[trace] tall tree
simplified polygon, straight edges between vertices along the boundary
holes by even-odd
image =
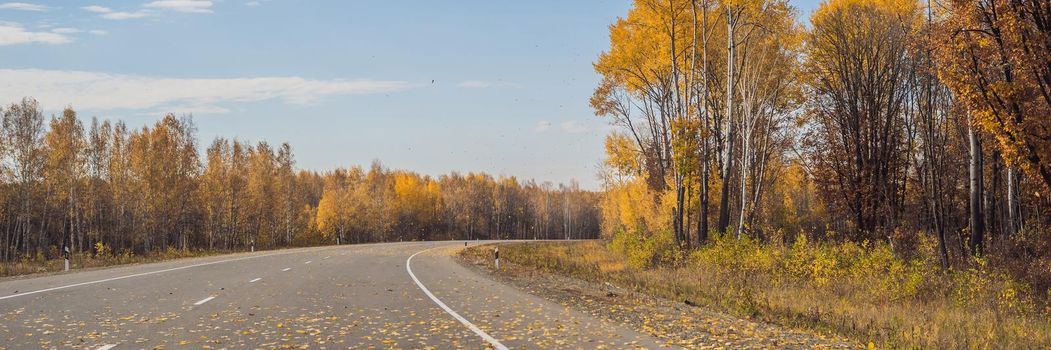
[[[749,15],[750,20],[762,24],[750,26],[745,38],[741,39],[740,48],[743,62],[740,67],[738,92],[741,153],[739,164],[740,173],[739,214],[736,236],[741,237],[755,210],[749,206],[757,206],[770,170],[768,166],[771,156],[775,155],[774,146],[781,143],[779,131],[789,121],[790,113],[794,108],[794,80],[800,36],[794,24],[794,12],[786,1],[762,2],[759,8]],[[781,74],[769,74],[777,71]]]
[[[19,103],[13,103],[3,113],[3,135],[9,142],[12,169],[15,181],[18,188],[15,230],[14,238],[12,242],[13,247],[21,246],[21,251],[25,253],[29,252],[30,247],[42,247],[43,220],[43,216],[33,212],[40,202],[36,196],[36,190],[40,183],[46,158],[46,151],[43,141],[43,137],[45,133],[44,118],[37,101],[31,98],[26,97]],[[32,243],[31,231],[34,219],[38,220],[38,225],[41,233],[36,241]],[[13,254],[7,257],[12,258]]]
[[[735,115],[735,87],[738,80],[735,68],[739,62],[736,50],[739,45],[738,32],[743,23],[742,18],[745,8],[740,2],[730,2],[724,5],[726,26],[726,74],[725,81],[726,85],[725,96],[725,110],[724,115],[726,128],[723,148],[725,152],[721,170],[721,187],[719,212],[717,226],[718,232],[727,233],[730,223],[730,197],[731,179],[735,158],[734,154],[736,135],[734,115]]]
[[[284,245],[291,245],[294,233],[293,223],[295,215],[295,194],[297,190],[296,186],[294,169],[295,163],[291,147],[287,142],[281,145],[277,154],[277,170],[278,202],[277,204],[279,213],[278,218],[283,226],[284,236]]]
[[[108,231],[112,224],[108,219],[110,191],[109,162],[112,127],[109,121],[99,122],[97,118],[93,117],[87,139],[86,162],[88,179],[87,192],[88,201],[86,214],[87,218],[88,242],[88,248],[94,247],[95,242],[104,240],[103,233]]]
[[[969,169],[969,210],[969,222],[971,233],[969,242],[969,246],[973,254],[980,255],[985,229],[984,213],[982,205],[984,187],[983,186],[983,156],[980,138],[973,125],[968,125],[968,137],[970,154]]]
[[[811,19],[813,28],[808,38],[807,73],[810,88],[814,94],[809,113],[814,126],[813,136],[816,143],[812,154],[815,163],[821,164],[819,177],[825,184],[827,199],[853,218],[852,227],[859,237],[880,238],[897,221],[907,168],[908,134],[904,120],[913,62],[906,49],[919,17],[914,3],[909,1],[833,0],[820,6]]]
[[[61,224],[63,234],[60,246],[68,246],[73,250],[78,252],[83,249],[83,233],[79,224],[81,211],[78,207],[80,186],[84,173],[85,159],[83,151],[85,147],[84,130],[82,125],[72,108],[66,108],[60,118],[52,118],[50,123],[49,130],[45,137],[47,153],[44,175],[49,197],[49,204],[57,205],[64,217]]]

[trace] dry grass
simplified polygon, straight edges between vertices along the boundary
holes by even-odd
[[[172,249],[141,254],[135,254],[126,251],[119,254],[113,254],[103,247],[100,252],[73,254],[71,261],[71,269],[76,270],[129,264],[154,262],[181,258],[207,256],[228,253],[223,251],[192,250]],[[25,257],[13,262],[0,262],[0,277],[5,277],[60,272],[64,270],[64,259],[46,259],[43,254],[39,254],[34,258]]]
[[[502,262],[512,267],[560,274],[595,282],[605,282],[678,301],[685,300],[738,316],[787,326],[837,334],[883,348],[1048,348],[1051,344],[1051,326],[1047,314],[1027,289],[996,273],[978,268],[952,273],[943,273],[921,261],[905,262],[893,256],[886,247],[865,247],[854,245],[797,245],[790,247],[768,247],[749,242],[733,242],[726,240],[695,252],[677,263],[646,267],[633,267],[628,256],[618,253],[602,241],[503,244],[501,248]],[[464,251],[468,255],[491,255],[490,249],[478,247]]]

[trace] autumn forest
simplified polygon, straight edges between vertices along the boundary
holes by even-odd
[[[607,138],[605,232],[611,235],[638,233],[648,240],[651,233],[668,232],[668,243],[685,248],[705,244],[714,233],[789,243],[801,234],[817,240],[890,242],[904,249],[923,235],[937,241],[940,264],[947,268],[964,264],[968,257],[1001,253],[1023,231],[1041,229],[1048,222],[1051,146],[1047,141],[1049,98],[1047,7],[1040,1],[955,1],[943,2],[840,0],[823,3],[806,24],[796,22],[797,13],[786,1],[639,1],[628,15],[610,27],[610,49],[594,63],[603,80],[590,101],[597,113],[619,128]]]
[[[418,240],[469,239],[594,238],[598,229],[597,194],[569,185],[540,184],[481,174],[451,174],[434,178],[407,171],[386,169],[376,161],[368,170],[352,166],[322,173],[297,169],[290,144],[277,146],[220,138],[212,141],[201,155],[192,118],[168,115],[149,128],[131,129],[123,122],[93,119],[86,125],[71,108],[60,115],[45,119],[37,101],[27,98],[3,108],[3,182],[0,188],[1,260],[6,261],[56,259],[61,248],[68,245],[74,254],[139,254],[153,251],[206,249],[226,251],[326,244]]]

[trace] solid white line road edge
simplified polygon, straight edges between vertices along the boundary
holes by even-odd
[[[210,296],[206,298],[196,302],[195,304],[194,302],[194,306],[198,306],[203,304],[214,299],[216,297],[214,296]]]
[[[508,350],[508,348],[497,340],[457,313],[440,300],[424,286],[420,280],[416,277],[411,268],[411,262],[414,257],[419,254],[438,247],[434,247],[417,252],[410,256],[406,261],[406,270],[416,284],[428,297],[445,311],[482,338],[492,345],[495,349],[502,350]]]
[[[53,291],[81,286],[101,283],[130,278],[145,276],[162,273],[192,268],[229,262],[279,255],[294,253],[295,252],[283,252],[278,253],[250,256],[223,260],[196,264],[147,272],[115,277],[92,281],[78,283],[55,287],[15,294],[4,296],[0,296],[0,300],[8,299],[18,297]]]

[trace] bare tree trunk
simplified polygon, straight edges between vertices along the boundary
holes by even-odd
[[[980,140],[974,126],[969,126],[968,131],[970,150],[970,224],[971,232],[969,245],[972,253],[976,256],[981,256],[985,228],[984,226],[982,206],[983,189],[982,172],[982,154]]]
[[[985,203],[984,207],[986,216],[985,221],[992,245],[996,245],[999,241],[1004,231],[999,216],[1001,212],[998,205],[997,196],[1000,187],[1001,157],[999,149],[994,147],[991,156],[991,162],[989,188],[983,194],[985,198]]]
[[[702,9],[702,68],[701,72],[702,80],[701,86],[702,90],[698,107],[703,109],[703,113],[698,113],[702,120],[702,128],[698,135],[700,137],[701,151],[700,183],[698,225],[697,233],[698,237],[697,242],[698,246],[704,244],[708,237],[709,175],[710,153],[708,135],[705,135],[709,130],[708,99],[709,95],[708,80],[708,60],[707,56],[708,44],[708,4],[707,0],[703,0]],[[694,18],[696,18],[696,2],[692,2],[693,6]]]
[[[942,140],[938,136],[936,129],[932,105],[931,104],[932,97],[928,94],[928,109],[925,122],[925,138],[924,147],[926,162],[926,168],[929,182],[928,197],[933,218],[933,223],[938,239],[939,256],[941,264],[944,269],[948,268],[949,264],[946,240],[945,216],[943,209],[941,187],[942,189],[941,179],[935,168],[941,164],[939,155],[935,155],[938,151],[934,143],[937,140]]]
[[[683,178],[680,174],[680,170],[676,169],[674,174],[675,180],[676,204],[673,217],[674,221],[674,233],[676,245],[681,247],[684,241],[683,236],[684,191]]]
[[[747,125],[742,125],[742,149],[740,169],[740,176],[739,180],[740,184],[740,197],[739,220],[737,225],[736,236],[737,240],[741,238],[745,229],[745,216],[747,205],[748,191],[747,193],[748,173],[750,165],[750,160],[751,126]],[[747,103],[745,103],[746,107],[747,110]]]
[[[690,236],[690,228],[688,224],[692,218],[691,217],[691,212],[684,209],[683,213],[684,217],[683,231],[684,247],[689,249],[691,245]],[[685,190],[686,192],[685,198],[687,203],[691,202],[691,198],[693,194],[691,184],[687,183]]]
[[[671,146],[671,160],[674,179],[676,198],[676,205],[673,216],[673,226],[676,245],[681,246],[684,241],[683,232],[684,194],[684,179],[682,165],[680,161],[682,157],[678,156],[673,145],[675,139],[683,134],[678,130],[683,126],[675,121],[681,120],[683,111],[682,104],[682,96],[680,88],[680,73],[678,65],[678,53],[676,43],[676,11],[674,1],[670,0],[668,2],[670,17],[669,37],[670,41],[670,58],[671,62],[674,97],[672,101],[673,107],[671,118],[671,131],[670,138],[673,142],[666,143]]]
[[[1006,235],[1012,235],[1020,228],[1018,200],[1017,180],[1017,175],[1014,166],[1007,166],[1007,186],[1006,190],[1007,194],[1007,201],[1008,221]]]
[[[732,8],[727,8],[727,72],[726,111],[727,133],[725,138],[726,146],[726,155],[721,173],[722,179],[718,226],[718,230],[723,233],[726,233],[729,225],[729,201],[730,179],[732,172],[732,166],[734,158],[734,136],[733,107],[734,71],[735,46],[734,39],[735,20]]]
[[[924,137],[924,154],[929,185],[928,193],[934,228],[938,237],[939,258],[943,269],[948,269],[949,263],[945,233],[946,229],[945,214],[943,209],[941,178],[935,168],[942,165],[943,155],[938,152],[944,147],[945,137],[938,130],[939,121],[935,114],[935,82],[932,55],[928,45],[925,58],[929,71],[924,75],[925,98],[926,106],[923,117]],[[931,42],[931,32],[933,11],[930,0],[926,2],[927,19],[927,42]],[[944,95],[939,93],[939,97]]]

